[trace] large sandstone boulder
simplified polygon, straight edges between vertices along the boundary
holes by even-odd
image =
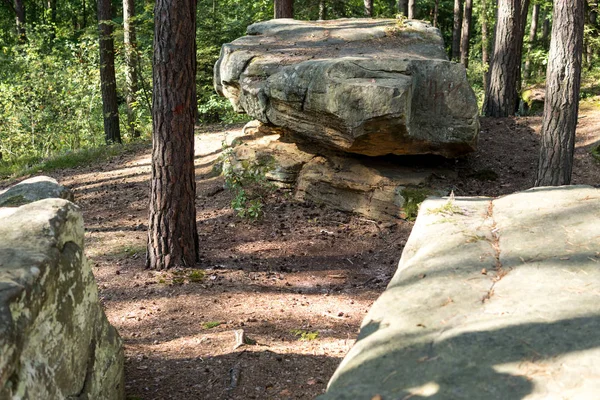
[[[84,230],[82,216],[78,207],[67,200],[51,198],[13,208],[0,208],[0,313],[0,399],[124,399],[122,342],[117,332],[108,322],[99,301],[97,288],[90,266],[83,253]]]
[[[477,142],[479,122],[476,98],[467,81],[464,66],[447,60],[439,30],[419,21],[353,19],[313,22],[278,19],[251,25],[247,31],[248,35],[223,46],[220,57],[215,67],[215,87],[218,93],[228,97],[238,112],[245,112],[263,122],[289,129],[315,141],[348,152],[372,156],[391,154],[437,154],[449,157],[455,157],[474,150]]]
[[[39,200],[49,198],[61,198],[73,201],[73,195],[71,191],[58,183],[55,179],[45,176],[37,176],[25,180],[3,191],[0,191],[0,207],[14,207],[33,202]]]
[[[390,399],[594,399],[600,392],[600,314],[598,307],[600,276],[600,189],[584,186],[538,188],[496,199],[481,198],[430,199],[423,204],[395,274],[386,290],[374,304],[363,321],[358,339],[333,376],[323,400]]]

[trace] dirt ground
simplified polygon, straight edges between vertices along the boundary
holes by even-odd
[[[225,128],[203,127],[197,138],[198,226],[202,258],[197,270],[153,271],[144,270],[150,164],[150,148],[146,147],[102,164],[51,174],[74,191],[77,203],[82,207],[86,223],[86,254],[91,261],[108,318],[121,334],[125,347],[126,392],[128,399],[311,399],[324,391],[329,378],[355,340],[362,318],[394,273],[412,226],[409,221],[381,222],[316,206],[296,203],[289,193],[277,192],[266,205],[264,219],[257,222],[246,222],[233,215],[230,205],[231,194],[223,188],[223,179],[211,173],[213,163],[218,156]],[[483,119],[479,151],[463,159],[447,160],[436,158],[415,159],[415,163],[438,163],[457,172],[458,179],[444,178],[457,196],[508,194],[531,186],[537,162],[540,117]],[[592,105],[583,104],[580,115],[573,183],[599,185],[600,165],[589,153],[591,146],[600,140],[600,112]],[[256,344],[237,347],[235,332],[241,330]]]

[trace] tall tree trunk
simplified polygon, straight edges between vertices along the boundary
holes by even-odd
[[[100,74],[103,108],[105,139],[107,144],[115,143],[121,143],[117,98],[114,59],[115,55],[114,48],[112,21],[111,4],[111,0],[98,0],[98,12],[100,44]]]
[[[132,137],[138,137],[139,133],[135,125],[136,118],[134,109],[138,90],[138,83],[137,78],[138,74],[137,55],[137,47],[135,23],[135,0],[123,0],[124,41],[124,49],[126,72],[126,93],[127,115],[128,130]]]
[[[407,14],[408,19],[413,19],[415,18],[416,10],[416,0],[408,0],[408,16]]]
[[[373,0],[364,0],[364,12],[366,17],[372,18],[373,14]]]
[[[489,35],[488,30],[487,7],[487,0],[482,0],[481,5],[481,22],[482,44],[482,62],[484,67],[483,80],[483,84],[484,94],[487,90],[489,85],[489,75],[488,71],[489,67]]]
[[[319,20],[326,20],[327,17],[326,12],[326,4],[325,0],[320,0],[319,3]]]
[[[452,51],[452,55],[451,59],[455,61],[459,60],[460,56],[461,31],[461,10],[462,0],[454,0],[454,11],[453,28]]]
[[[293,10],[293,6],[294,0],[274,0],[274,18],[293,18],[294,13]]]
[[[24,0],[14,0],[14,8],[16,20],[17,33],[19,38],[19,42],[26,42],[26,31],[25,27],[26,19],[26,14],[25,9]]]
[[[589,1],[589,7],[588,22],[591,29],[590,34],[593,38],[596,38],[598,34],[597,29],[597,21],[598,5],[598,1]],[[587,67],[591,70],[593,66],[594,48],[589,40],[586,46],[586,55]]]
[[[517,96],[520,101],[520,95],[522,83],[522,60],[524,41],[526,29],[527,17],[529,8],[530,0],[521,0],[521,4],[519,20],[518,43],[517,53],[515,56],[518,61],[517,84]],[[515,112],[518,110],[519,102],[518,100],[515,106]]]
[[[549,44],[550,28],[550,20],[549,16],[544,13],[542,28],[542,33],[541,40],[547,50]]]
[[[408,0],[398,0],[397,3],[398,13],[403,14],[406,18],[408,15]]]
[[[472,0],[465,0],[464,7],[464,12],[462,24],[461,43],[461,49],[460,62],[468,69],[469,51],[469,45],[471,25],[472,15]]]
[[[576,126],[577,126],[584,25],[584,0],[555,0],[554,5],[552,34],[548,64],[546,84],[546,92],[541,133],[542,137],[537,175],[535,181],[535,186],[562,185],[570,184],[571,180]]]
[[[178,266],[193,267],[199,258],[199,251],[195,202],[196,190],[194,160],[194,132],[196,93],[195,79],[196,73],[196,0],[156,0],[154,12],[155,21],[153,76],[154,89],[153,96],[153,135],[152,172],[148,240],[146,267],[153,269],[162,269]]]
[[[86,28],[87,26],[87,15],[86,4],[86,0],[82,0],[82,28]]]
[[[515,55],[519,53],[520,46],[519,41],[521,0],[499,0],[494,46],[490,67],[489,84],[484,103],[484,112],[486,116],[495,117],[504,117],[513,115],[518,104],[517,93],[517,77],[520,61]]]
[[[433,26],[436,27],[438,26],[439,6],[439,1],[441,0],[435,0],[434,7],[433,22]]]
[[[540,5],[536,3],[537,4],[533,4],[531,22],[529,35],[528,42],[528,49],[527,56],[524,69],[524,80],[528,80],[530,76],[531,64],[531,52],[536,38],[539,19]]]

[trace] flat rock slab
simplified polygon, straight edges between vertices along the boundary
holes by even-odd
[[[263,122],[289,129],[322,144],[348,152],[372,156],[391,154],[437,154],[452,158],[472,151],[476,148],[479,127],[477,103],[474,93],[467,81],[464,66],[448,61],[440,31],[421,21],[349,19],[314,22],[279,19],[248,26],[247,35],[223,46],[215,68],[214,82],[216,91],[230,100],[237,111],[246,113]]]
[[[396,273],[385,292],[374,304],[363,322],[358,341],[346,356],[330,381],[328,391],[320,399],[502,399],[594,399],[600,392],[600,235],[600,189],[582,186],[538,188],[496,199],[482,198],[430,199],[423,204]]]

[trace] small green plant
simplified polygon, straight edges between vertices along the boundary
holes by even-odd
[[[222,322],[216,321],[208,321],[210,322],[206,322],[202,325],[204,329],[211,329],[219,326],[223,323]]]
[[[270,157],[258,157],[254,161],[244,160],[240,161],[236,160],[233,149],[224,145],[224,149],[218,161],[215,169],[221,173],[225,179],[225,187],[231,191],[234,196],[231,203],[232,208],[240,218],[255,220],[259,219],[263,214],[264,203],[268,195],[272,193],[274,189],[274,185],[268,181],[266,175],[273,167],[273,159]]]
[[[591,153],[594,158],[598,161],[600,161],[600,144],[595,146],[591,149]]]
[[[205,275],[204,271],[198,270],[193,270],[188,273],[188,278],[189,282],[193,282],[195,283],[203,281],[205,277]]]
[[[427,197],[431,195],[431,191],[427,189],[421,188],[404,188],[400,193],[404,200],[403,210],[404,212],[404,217],[406,220],[413,221],[416,219],[419,209],[420,205]]]
[[[290,331],[293,335],[299,338],[299,340],[304,341],[310,341],[318,339],[319,335],[319,331],[309,331],[298,329],[294,329]]]
[[[452,199],[449,199],[445,204],[439,207],[432,209],[428,210],[429,215],[430,214],[456,215],[455,214],[463,215],[465,214],[465,210],[460,207],[456,205]]]

